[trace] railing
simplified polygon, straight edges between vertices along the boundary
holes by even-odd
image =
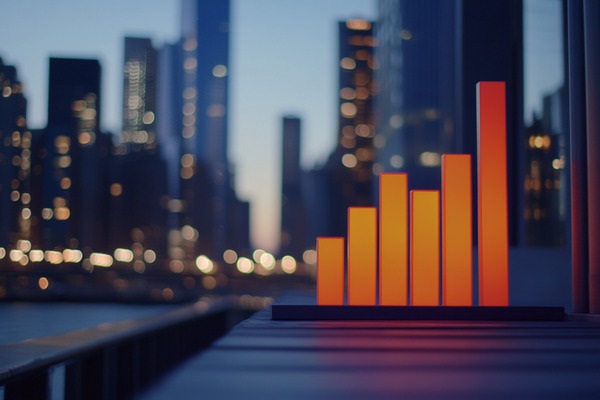
[[[193,354],[209,345],[235,325],[266,304],[262,299],[226,298],[217,300],[203,299],[192,305],[183,306],[165,314],[142,319],[103,324],[96,327],[0,346],[0,400],[3,388],[4,400],[19,399],[107,399],[130,398],[145,389],[171,368]]]

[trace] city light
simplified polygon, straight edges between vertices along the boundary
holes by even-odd
[[[202,272],[208,274],[214,271],[214,265],[213,263],[208,257],[204,255],[199,255],[196,259],[195,263],[198,269]]]
[[[237,267],[238,271],[245,274],[249,274],[253,272],[254,268],[254,264],[253,261],[248,258],[244,257],[239,257],[237,263]]]
[[[101,253],[92,253],[89,258],[91,265],[99,267],[105,267],[103,268],[111,267],[113,263],[113,257],[107,254]]]
[[[114,258],[116,261],[123,262],[127,263],[132,261],[134,259],[134,255],[132,251],[128,249],[120,248],[119,248],[114,251]]]
[[[281,263],[282,270],[287,274],[292,274],[296,272],[297,265],[296,260],[291,256],[287,255],[282,258]]]

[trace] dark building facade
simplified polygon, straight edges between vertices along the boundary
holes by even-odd
[[[107,163],[112,142],[109,136],[100,132],[100,65],[97,60],[83,59],[50,58],[48,104],[48,124],[42,136],[40,152],[43,186],[41,192],[42,244],[47,248],[71,247],[89,251],[93,249],[105,249],[107,245]]]
[[[182,121],[181,135],[183,140],[182,160],[186,160],[182,170],[181,192],[186,208],[182,215],[184,224],[192,225],[199,232],[197,245],[198,251],[214,256],[221,255],[226,248],[228,233],[227,215],[229,202],[227,198],[230,193],[230,177],[227,153],[228,143],[228,92],[230,0],[218,1],[183,0],[182,6],[182,36],[183,96],[181,113]]]
[[[378,132],[374,141],[377,152],[376,172],[402,171],[409,173],[409,189],[439,189],[441,185],[440,161],[443,153],[466,153],[472,156],[473,183],[477,180],[476,99],[476,84],[480,81],[505,81],[507,89],[507,103],[509,214],[509,234],[512,245],[521,241],[523,197],[524,158],[522,117],[523,99],[523,51],[522,2],[518,0],[503,1],[497,0],[482,2],[474,0],[437,1],[379,0],[379,13],[381,18],[377,27],[377,57],[379,68],[376,75],[381,87],[377,98]],[[476,193],[474,185],[473,194],[475,205]]]
[[[26,127],[26,111],[27,103],[23,94],[22,85],[18,78],[16,68],[5,64],[0,57],[0,246],[5,247],[15,244],[20,240],[30,240],[32,235],[32,225],[35,221],[31,209],[31,192],[30,181],[32,134]]]
[[[282,168],[281,191],[281,233],[279,254],[284,255],[290,255],[296,258],[301,257],[305,247],[305,212],[302,189],[302,174],[300,162],[301,138],[301,119],[293,116],[285,116],[282,122]]]
[[[156,146],[156,131],[155,127],[156,113],[157,57],[157,52],[154,48],[150,39],[146,38],[140,38],[126,37],[124,43],[123,105],[121,141],[133,148],[142,147],[147,149]]]
[[[338,22],[338,90],[338,122],[337,146],[325,166],[330,177],[331,191],[328,203],[329,225],[328,234],[341,235],[345,232],[347,220],[347,208],[351,206],[369,206],[373,204],[373,195],[372,191],[374,154],[373,141],[375,134],[374,98],[378,87],[374,75],[376,64],[374,53],[376,42],[373,23],[362,18]]]

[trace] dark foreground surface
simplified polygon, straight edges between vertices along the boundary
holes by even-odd
[[[600,399],[600,323],[567,321],[553,322],[376,321],[272,321],[270,306],[239,325],[205,351],[192,358],[153,386],[141,399],[189,398],[248,399],[358,399],[381,398],[457,399],[535,399]]]

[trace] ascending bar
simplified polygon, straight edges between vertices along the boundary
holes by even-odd
[[[442,305],[451,306],[472,306],[472,203],[471,156],[466,154],[443,154],[442,159]]]
[[[344,238],[340,237],[317,237],[317,305],[343,305],[344,301]]]
[[[439,191],[412,190],[410,195],[410,305],[425,306],[439,305]]]
[[[379,212],[379,264],[380,272],[379,281],[381,305],[407,305],[407,268],[408,242],[407,238],[408,224],[407,218],[408,210],[407,174],[402,173],[385,173],[380,175]]]
[[[376,305],[376,278],[377,256],[377,231],[376,208],[372,207],[350,207],[348,210],[348,305]]]
[[[506,115],[505,82],[478,82],[477,87],[477,126],[478,148],[478,253],[479,305],[486,306],[508,306],[508,257],[507,196],[506,129]]]

